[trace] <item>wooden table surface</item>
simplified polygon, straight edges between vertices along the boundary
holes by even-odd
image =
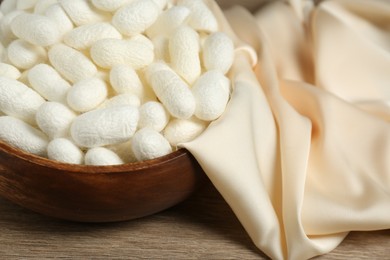
[[[211,184],[208,184],[188,200],[170,209],[155,215],[127,222],[103,224],[91,224],[67,222],[43,216],[22,208],[0,198],[0,259],[40,259],[51,258],[94,259],[268,259],[253,244],[228,206]],[[335,251],[315,259],[390,259],[390,230],[371,232],[353,232],[347,238]]]

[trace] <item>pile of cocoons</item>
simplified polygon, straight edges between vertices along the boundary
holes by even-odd
[[[234,43],[226,34],[220,31],[217,20],[206,2],[199,0],[4,0],[0,6],[0,140],[27,152],[53,160],[71,164],[100,165],[115,165],[157,158],[175,151],[179,144],[193,140],[205,130],[210,122],[220,117],[226,108],[231,92],[231,80],[226,76],[234,60]]]

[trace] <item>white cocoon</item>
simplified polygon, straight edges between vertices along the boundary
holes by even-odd
[[[194,96],[196,101],[196,105],[195,116],[203,120],[207,121],[211,121],[217,119],[224,112],[229,99],[230,93],[230,80],[226,77],[219,71],[215,70],[213,71],[209,71],[202,75],[195,83],[192,88],[192,92]]]
[[[217,32],[208,36],[205,41],[203,45],[203,61],[204,65],[207,70],[218,70],[225,74],[229,71],[230,68],[233,63],[234,57],[234,44],[230,37],[228,37],[225,33],[221,32]]]
[[[89,0],[58,0],[59,3],[64,10],[73,22],[74,24],[78,26],[95,23],[97,22],[106,21],[110,19],[110,15],[101,12],[92,5]]]
[[[83,164],[84,160],[84,154],[79,147],[76,146],[73,142],[68,139],[64,138],[56,138],[49,142],[48,146],[47,147],[47,154],[49,159],[57,161],[64,163],[73,164]]]
[[[23,69],[29,69],[35,65],[39,63],[45,62],[47,59],[47,55],[46,51],[43,47],[35,45],[21,39],[17,39],[10,43],[7,49],[8,58],[11,63],[16,67]]]
[[[4,141],[8,144],[12,146],[20,149],[26,152],[41,156],[46,156],[46,149],[48,142],[48,138],[44,133],[21,120],[10,116],[0,116],[0,139]]]
[[[97,147],[89,150],[87,152],[85,156],[85,164],[88,165],[102,166],[107,165],[119,165],[124,163],[122,159],[114,152],[113,151],[103,147]]]
[[[112,21],[113,25],[123,34],[129,36],[133,36],[139,34],[143,32],[155,22],[159,15],[160,9],[158,5],[152,0],[135,0],[119,9],[114,15]]]
[[[48,17],[57,24],[58,30],[59,30],[61,35],[65,34],[67,32],[73,29],[74,27],[73,23],[63,9],[59,4],[54,4],[52,5],[46,9],[45,14]]]
[[[91,56],[94,62],[98,65],[103,68],[109,69],[116,65],[126,65],[130,66],[134,69],[139,69],[143,68],[153,62],[154,56],[154,49],[152,43],[146,45],[145,41],[135,40],[106,39],[102,39],[93,44],[90,51]]]
[[[36,114],[36,121],[40,129],[45,133],[52,139],[54,138],[65,137],[70,135],[70,127],[73,121],[77,115],[71,110],[66,106],[60,103],[54,102],[46,102],[40,106]]]
[[[196,30],[201,31],[210,32],[214,32],[218,30],[218,22],[216,18],[213,14],[212,12],[203,1],[204,0],[179,0],[178,3],[179,6],[184,6],[190,9],[191,10],[191,14],[189,18],[189,25]]]
[[[88,148],[116,144],[124,142],[130,139],[136,131],[139,118],[139,113],[137,108],[132,106],[121,106],[117,107],[112,107],[94,110],[83,114],[77,117],[73,122],[71,129],[71,135],[76,144],[82,147],[90,147]]]
[[[140,114],[139,123],[139,128],[141,128],[148,127],[153,129],[158,132],[162,131],[168,123],[170,118],[169,114],[161,103],[156,101],[150,101],[145,103],[141,106],[139,110]]]
[[[188,142],[194,139],[198,136],[205,130],[207,126],[207,122],[200,120],[194,117],[186,120],[179,119],[175,119],[170,121],[164,130],[164,136],[169,142],[175,148],[178,144]]]
[[[159,16],[154,24],[145,31],[149,38],[153,38],[158,35],[170,36],[176,28],[177,28],[185,22],[189,16],[191,11],[187,7],[181,6],[174,6],[166,10],[161,14]]]
[[[16,0],[16,8],[19,10],[25,10],[34,8],[34,7],[38,1],[39,0]]]
[[[97,8],[101,10],[111,12],[115,11],[124,5],[133,1],[134,0],[96,0],[92,0],[92,4]]]
[[[0,6],[0,10],[3,14],[7,14],[16,9],[17,7],[17,1],[13,0],[3,0]]]
[[[42,15],[27,13],[21,13],[12,20],[11,27],[12,31],[15,35],[21,39],[23,39],[32,44],[40,46],[48,46],[53,44],[59,41],[60,35],[57,25],[54,21],[47,17]]]
[[[34,8],[34,12],[35,14],[39,14],[44,15],[46,11],[51,5],[59,3],[58,2],[58,0],[38,0]]]
[[[35,125],[35,115],[38,109],[45,101],[39,94],[19,81],[9,78],[0,76],[0,110],[6,114],[12,116],[19,118],[31,124]]]
[[[58,44],[51,47],[48,53],[49,59],[53,67],[64,77],[68,80],[74,83],[81,80],[93,77],[97,74],[97,69],[93,62],[88,59],[85,55],[78,51],[74,49],[63,44]]]
[[[130,93],[138,96],[140,99],[143,98],[144,88],[142,83],[136,71],[131,67],[127,65],[114,65],[110,71],[110,82],[113,88],[117,93],[121,94],[126,93]]]
[[[71,87],[69,83],[61,77],[55,69],[49,65],[45,64],[38,64],[29,70],[28,75],[28,80],[32,88],[36,90],[41,96],[50,101],[65,102],[67,93]]]
[[[168,154],[172,152],[172,149],[168,141],[158,132],[150,128],[143,128],[135,133],[132,139],[132,147],[134,154],[139,161],[147,160],[157,158]]]
[[[63,41],[69,46],[79,50],[83,50],[89,48],[97,41],[101,39],[109,38],[118,39],[122,39],[122,35],[108,22],[98,22],[100,23],[89,24],[77,27],[65,35]]]
[[[14,79],[18,79],[21,75],[20,71],[15,67],[7,63],[0,63],[0,76],[6,77]]]
[[[99,78],[95,77],[93,78],[89,78],[78,82],[74,84],[68,92],[67,97],[67,102],[70,107],[76,111],[81,112],[86,112],[91,110],[97,107],[106,99],[107,95],[107,86],[105,82]]]
[[[164,105],[171,115],[178,118],[185,119],[190,118],[194,113],[196,104],[195,103],[195,99],[189,87],[169,66],[161,62],[157,62],[159,63],[154,63],[147,68],[146,72],[146,76],[147,80],[152,87],[156,95]]]
[[[200,46],[199,37],[198,33],[190,27],[186,26],[180,26],[172,35],[169,41],[169,50],[172,67],[175,71],[191,85],[201,74],[201,67],[199,54],[200,50]]]

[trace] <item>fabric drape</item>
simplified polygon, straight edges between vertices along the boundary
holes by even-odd
[[[258,248],[273,259],[306,259],[332,251],[351,230],[390,229],[390,2],[385,0],[347,0],[303,1],[292,0],[288,1],[266,1],[254,15],[241,7],[234,7],[222,13],[214,2],[207,2],[219,18],[221,28],[234,37],[237,45],[235,62],[229,74],[234,88],[226,112],[198,138],[182,145],[194,155],[212,182],[230,206]]]

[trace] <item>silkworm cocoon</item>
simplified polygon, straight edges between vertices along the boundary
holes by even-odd
[[[34,8],[34,7],[38,1],[39,0],[17,0],[16,7],[16,9],[21,10],[25,10]]]
[[[0,110],[6,114],[12,116],[19,118],[31,124],[35,124],[35,114],[38,109],[45,101],[39,94],[32,89],[28,87],[22,83],[14,79],[9,78],[0,76]]]
[[[77,117],[73,122],[71,128],[71,135],[76,144],[82,147],[94,147],[117,144],[129,140],[134,134],[137,128],[139,117],[138,108],[131,106],[117,106],[94,110],[83,114]]]
[[[18,79],[21,75],[20,71],[15,67],[9,64],[5,63],[0,63],[0,76],[7,77],[13,79]]]
[[[175,148],[178,144],[188,142],[195,139],[197,137],[206,129],[207,123],[198,119],[194,117],[187,120],[177,119],[171,120],[166,127],[163,134],[164,136],[169,142]]]
[[[155,48],[154,47],[153,42],[147,37],[142,34],[137,34],[139,35],[136,35],[132,37],[131,36],[131,41],[136,42],[140,44],[145,45],[151,49]]]
[[[74,84],[72,88],[69,91],[67,95],[67,102],[70,107],[76,111],[82,112],[86,112],[91,110],[95,108],[101,104],[105,100],[107,96],[107,87],[106,83],[102,80],[98,78],[90,78],[78,82]]]
[[[122,35],[110,24],[106,22],[99,22],[101,23],[90,24],[84,25],[76,28],[71,31],[65,35],[63,40],[65,44],[69,45],[69,46],[79,50],[83,50],[89,48],[97,41],[101,39],[109,38],[118,39],[122,39]]]
[[[8,46],[7,53],[9,61],[16,67],[23,69],[28,69],[39,63],[45,62],[47,58],[47,54],[45,49],[40,46],[30,44],[30,43],[20,39],[15,40]]]
[[[51,5],[59,3],[58,2],[58,0],[38,0],[34,8],[34,12],[35,14],[39,14],[43,15],[47,12],[46,11]]]
[[[108,21],[110,17],[102,12],[93,7],[89,0],[59,0],[58,2],[70,18],[74,23],[75,25],[79,26],[87,24],[90,24],[103,21]]]
[[[201,67],[199,53],[200,49],[199,36],[196,31],[191,28],[187,26],[180,26],[173,34],[169,42],[169,49],[172,68],[182,77],[190,84],[191,84],[200,76],[201,72]]]
[[[42,131],[48,135],[51,139],[56,138],[69,136],[70,132],[69,132],[71,124],[77,115],[71,110],[66,106],[60,103],[56,102],[47,102],[42,104],[37,111],[36,116],[36,120],[37,124]]]
[[[25,40],[30,43],[35,45],[42,46],[48,46],[53,44],[60,40],[60,33],[58,29],[57,24],[49,18],[45,16],[36,14],[22,13],[17,16],[12,20],[11,25],[12,32],[18,37]]]
[[[45,14],[48,17],[57,24],[58,29],[61,35],[63,35],[67,32],[73,29],[74,27],[73,23],[65,12],[59,4],[54,4],[52,5],[46,9]]]
[[[140,115],[138,127],[141,128],[148,127],[153,129],[158,132],[161,132],[165,127],[168,124],[170,117],[169,115],[162,104],[158,102],[154,101],[144,103],[140,108],[139,111]]]
[[[162,10],[167,6],[168,2],[168,0],[153,0],[154,3],[158,6],[160,10]]]
[[[64,138],[56,138],[49,142],[49,143],[47,147],[47,154],[49,159],[57,161],[64,163],[73,164],[83,164],[84,162],[84,154],[79,147],[76,146],[71,140]]]
[[[110,68],[116,65],[128,65],[135,69],[140,69],[148,65],[153,61],[154,57],[154,49],[149,45],[141,41],[137,40],[102,39],[96,42],[91,48],[90,53],[93,60],[96,64],[103,68]]]
[[[0,11],[5,15],[13,11],[17,8],[17,1],[13,0],[3,0],[1,3],[0,7]]]
[[[93,77],[97,74],[97,69],[93,62],[88,59],[85,55],[78,51],[74,49],[63,44],[59,44],[52,46],[48,53],[49,59],[53,67],[66,79],[74,83],[81,80]]]
[[[158,5],[152,0],[135,0],[117,10],[112,19],[113,25],[123,34],[129,36],[133,36],[139,34],[143,32],[155,22],[159,15],[160,9]]]
[[[121,7],[133,1],[134,0],[114,0],[116,1],[110,0],[92,0],[92,4],[97,8],[101,10],[111,12],[115,11]]]
[[[170,36],[174,31],[177,28],[184,23],[190,14],[190,10],[183,6],[175,6],[169,9],[168,9],[161,14],[153,25],[146,30],[146,34],[151,38],[155,37],[157,35],[161,35]]]
[[[32,88],[34,88],[41,96],[50,101],[62,102],[66,101],[66,96],[71,86],[68,82],[63,79],[54,68],[49,65],[45,64],[38,64],[29,70],[28,75],[28,80]]]
[[[233,42],[225,33],[221,32],[217,32],[208,36],[205,41],[203,47],[203,64],[207,70],[218,70],[225,74],[227,73],[231,66],[233,62],[234,58],[234,46]]]
[[[121,94],[126,93],[131,93],[136,95],[140,98],[144,97],[143,96],[144,88],[142,83],[137,73],[134,69],[129,66],[125,65],[115,65],[110,71],[110,81],[111,85],[116,92]]]
[[[14,34],[11,29],[11,24],[14,18],[22,13],[24,13],[23,12],[19,10],[16,10],[4,15],[0,22],[0,35],[2,39],[2,42],[6,45],[8,45],[12,40],[17,38]]]
[[[148,160],[160,157],[168,154],[172,152],[172,149],[168,141],[158,132],[150,128],[142,128],[141,130],[137,131],[134,135],[132,139],[132,148],[135,155],[138,161]]]
[[[192,87],[192,91],[196,101],[196,105],[195,116],[202,120],[209,121],[217,119],[224,111],[228,102],[230,94],[230,80],[226,77],[219,71],[208,71],[199,78]]]
[[[96,148],[89,149],[85,155],[85,164],[88,165],[100,166],[115,165],[119,165],[124,163],[122,159],[114,152],[113,151],[103,147],[96,147]]]
[[[46,156],[46,148],[48,144],[48,138],[44,133],[21,120],[10,116],[0,116],[0,139],[12,146],[27,152],[41,156]]]
[[[152,87],[156,95],[159,99],[164,105],[171,115],[178,118],[185,119],[190,118],[193,114],[195,110],[195,99],[188,85],[167,65],[161,62],[157,63],[154,63],[147,68],[146,72],[146,76],[147,80]]]
[[[158,35],[154,37],[153,36],[152,41],[154,45],[154,50],[155,60],[161,60],[167,62],[171,61],[170,60],[169,45],[169,38],[163,35]]]
[[[184,6],[190,9],[191,10],[191,14],[189,18],[189,25],[196,30],[201,31],[210,32],[214,32],[218,30],[218,24],[217,20],[211,11],[204,2],[203,0],[193,1],[195,0],[179,0],[178,3],[179,6]]]
[[[103,107],[123,106],[131,106],[138,107],[142,104],[141,103],[140,99],[135,95],[130,93],[126,93],[124,94],[120,94],[113,97],[107,100],[103,103]]]
[[[122,160],[125,164],[126,163],[136,162],[137,160],[132,149],[131,140],[130,138],[130,140],[123,143],[113,145],[106,147],[116,153]]]

